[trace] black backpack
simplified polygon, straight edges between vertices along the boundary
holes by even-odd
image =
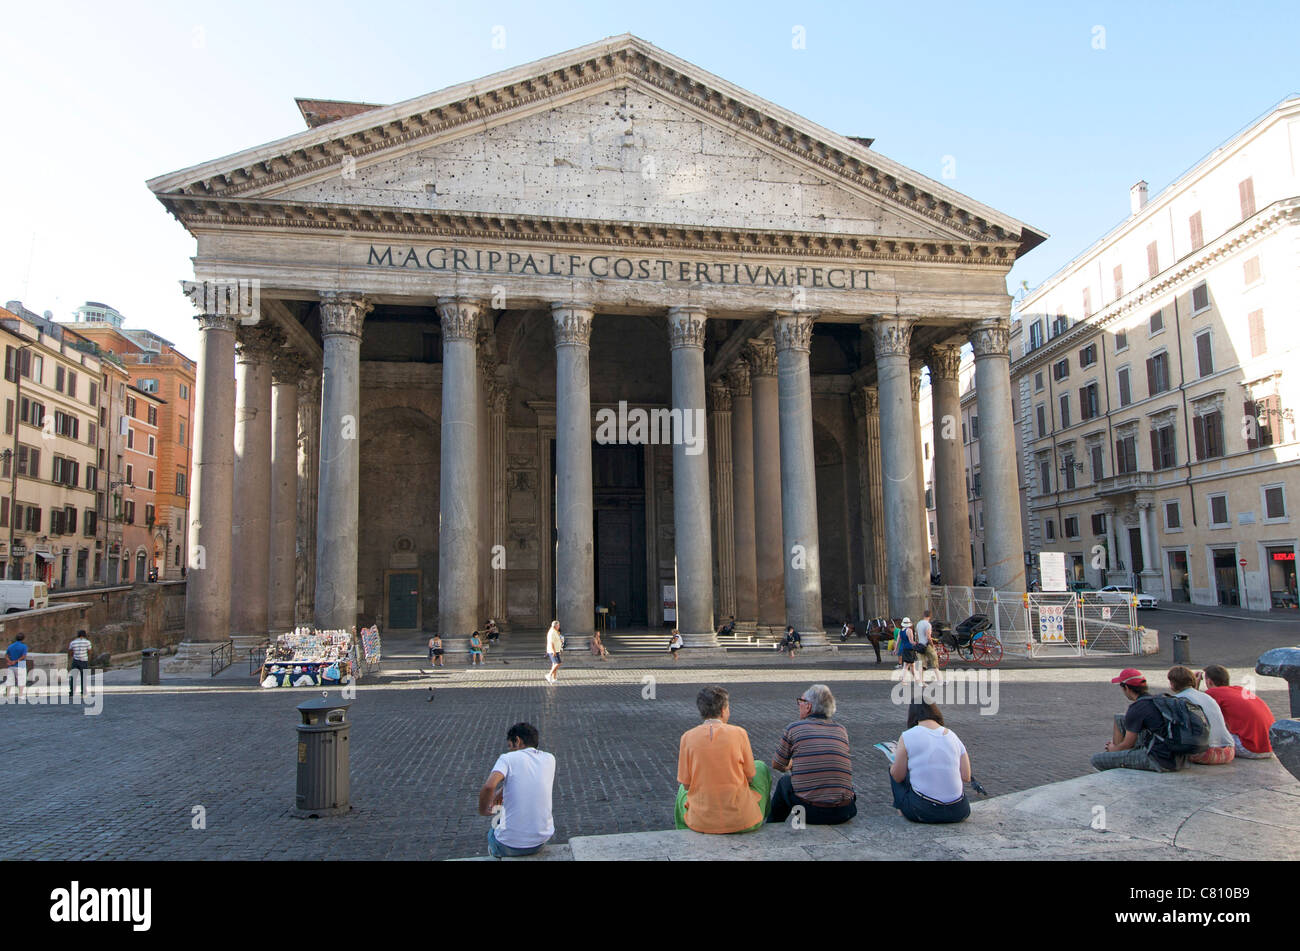
[[[1159,696],[1150,698],[1162,716],[1162,728],[1156,735],[1170,754],[1177,756],[1201,753],[1209,747],[1210,727],[1206,715],[1199,706],[1180,697]]]

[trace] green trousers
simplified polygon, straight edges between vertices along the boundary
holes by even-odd
[[[748,788],[759,793],[759,801],[763,817],[756,825],[736,831],[740,832],[750,832],[759,829],[766,823],[770,806],[770,794],[773,783],[770,769],[764,761],[755,760],[756,769],[755,776],[750,780]],[[680,783],[675,804],[675,829],[689,829],[685,821],[687,790]]]

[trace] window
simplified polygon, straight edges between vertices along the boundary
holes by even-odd
[[[134,485],[133,474],[133,465],[129,464],[126,467],[126,481],[128,485]]]
[[[1252,401],[1246,401],[1244,405],[1244,415],[1247,419],[1247,448],[1251,450],[1267,447],[1282,441],[1280,427],[1282,416],[1279,397],[1275,395]],[[1254,419],[1254,435],[1250,433],[1249,422]]]
[[[1037,434],[1039,438],[1045,437],[1047,430],[1046,423],[1045,404],[1039,404],[1036,408]]]
[[[0,477],[7,479],[11,477],[12,463],[12,454],[5,454],[0,457]]]
[[[152,504],[146,503],[145,508],[145,523],[151,528],[155,522],[155,506]]]
[[[1100,482],[1104,477],[1103,447],[1099,444],[1091,446],[1089,450],[1093,482]]]
[[[1068,378],[1069,374],[1069,363],[1068,358],[1059,361],[1052,366],[1053,380],[1058,381]]]
[[[77,374],[73,371],[69,371],[67,382],[67,393],[70,397],[75,398],[77,394]],[[72,519],[75,524],[75,514]]]
[[[56,366],[55,381],[55,389],[60,392],[64,391],[65,369],[61,366]]]
[[[1051,465],[1050,460],[1046,457],[1042,457],[1039,461],[1040,494],[1049,494],[1051,491]]]
[[[1170,387],[1168,353],[1161,350],[1146,361],[1148,389],[1148,395],[1153,396],[1159,393],[1167,391]]]
[[[1256,213],[1255,197],[1253,185],[1253,177],[1248,177],[1239,184],[1239,193],[1241,216],[1242,220],[1250,217]]]
[[[1085,421],[1095,418],[1100,414],[1099,403],[1099,393],[1097,384],[1093,382],[1079,389],[1080,409],[1080,418]]]
[[[1076,486],[1076,467],[1075,458],[1072,452],[1064,455],[1062,468],[1064,477],[1064,486],[1066,490],[1073,490]]]
[[[1177,531],[1181,530],[1181,515],[1179,502],[1175,501],[1169,501],[1164,504],[1165,522],[1166,531]]]
[[[931,509],[935,508],[933,490],[933,486],[927,486],[925,492],[925,509]]]
[[[1253,285],[1262,279],[1262,274],[1258,255],[1246,260],[1243,265],[1243,272],[1244,284],[1247,286]]]
[[[1035,375],[1034,379],[1035,383],[1034,388],[1036,392],[1041,392],[1044,387],[1043,371],[1038,371]]]
[[[136,413],[136,401],[134,397],[127,397],[125,401],[126,416],[135,417]]]
[[[186,430],[186,421],[182,419],[178,421],[178,444],[182,446],[186,445],[186,440],[185,436]]]
[[[1165,425],[1151,430],[1151,442],[1153,469],[1158,470],[1173,468],[1176,464],[1175,433],[1175,425],[1171,422]]]
[[[1074,539],[1079,538],[1079,524],[1077,515],[1064,518],[1063,525],[1064,534],[1066,538]]]
[[[973,492],[975,497],[977,498],[981,497],[982,491],[982,480],[981,473],[977,471],[973,475]]]
[[[189,396],[189,389],[187,384],[181,383],[178,389],[180,400],[188,400]]]
[[[1195,451],[1198,460],[1222,457],[1224,453],[1224,438],[1221,412],[1217,409],[1194,417],[1193,422]]]
[[[971,436],[972,440],[979,440],[979,420],[978,416],[972,415],[970,418]]]
[[[1097,348],[1095,342],[1083,348],[1079,352],[1079,361],[1081,368],[1089,367],[1097,362]]]
[[[135,502],[127,500],[123,504],[123,520],[128,524],[135,524]]]
[[[1264,355],[1267,351],[1265,330],[1262,309],[1258,309],[1248,314],[1248,322],[1250,341],[1251,357],[1257,357]]]
[[[184,497],[186,493],[186,478],[184,470],[178,470],[176,474],[175,487],[175,495]]]
[[[1115,331],[1115,352],[1120,352],[1127,349],[1127,331]]]
[[[1082,296],[1083,314],[1085,318],[1092,314],[1092,306],[1091,301],[1090,288],[1084,288],[1082,291]]]
[[[1229,520],[1226,495],[1220,494],[1208,496],[1211,527],[1228,527]]]
[[[86,470],[85,483],[85,489],[92,491],[98,491],[98,468],[92,465],[88,465]]]
[[[54,416],[54,427],[57,435],[73,438],[78,438],[79,434],[79,418],[56,410]]]
[[[98,405],[99,395],[98,384],[92,380],[89,384],[88,402],[93,406]]]
[[[1136,445],[1136,435],[1128,435],[1121,438],[1116,439],[1115,447],[1116,451],[1116,471],[1117,475],[1134,473],[1138,471]]]
[[[127,449],[134,449],[134,429],[129,427],[128,428],[126,433],[127,437]]]
[[[97,425],[91,420],[88,424],[88,445],[95,446],[97,441]]]
[[[7,496],[0,499],[0,527],[6,528],[9,527],[9,522],[10,510],[9,508],[10,500]]]
[[[1029,349],[1032,350],[1042,346],[1044,342],[1043,329],[1043,325],[1041,320],[1037,320],[1030,326],[1029,343]]]
[[[21,421],[35,427],[43,427],[45,418],[45,407],[40,403],[23,396],[21,400],[19,414]]]
[[[36,506],[25,506],[23,511],[26,532],[38,533],[41,531],[42,519],[42,509]]]
[[[157,426],[158,418],[158,411],[157,407],[152,405],[147,407],[147,422],[152,426]]]
[[[968,444],[969,441],[967,425],[964,421],[962,424],[962,438],[963,444]]]
[[[156,442],[154,436],[150,435],[148,438],[148,455],[152,456],[156,454]],[[929,458],[928,451],[928,444],[926,458]]]
[[[1069,327],[1069,318],[1065,315],[1058,315],[1053,319],[1051,329],[1052,337],[1057,337],[1066,332]]]
[[[1204,245],[1201,213],[1199,211],[1189,217],[1189,232],[1191,251],[1199,250]]]
[[[1071,425],[1071,421],[1069,403],[1069,394],[1064,394],[1059,398],[1060,414],[1060,428],[1066,428]]]
[[[86,508],[83,512],[83,533],[85,537],[94,537],[97,532],[97,514],[95,510]]]
[[[1157,243],[1153,241],[1147,245],[1147,255],[1148,277],[1155,278],[1159,271],[1159,264]]]
[[[1106,517],[1104,513],[1096,513],[1091,516],[1091,527],[1093,536],[1104,536],[1106,533],[1105,519]]]
[[[159,390],[159,381],[156,379],[142,379],[136,382],[137,388],[146,393],[157,393]]]
[[[1123,296],[1123,278],[1122,265],[1116,265],[1113,270],[1113,278],[1114,300]]]
[[[1204,377],[1212,374],[1214,369],[1211,333],[1207,330],[1196,335],[1196,347],[1199,377]]]
[[[1121,407],[1129,405],[1132,401],[1130,379],[1130,370],[1127,366],[1119,369],[1117,374],[1118,386],[1119,404]]]
[[[20,445],[18,449],[18,455],[17,474],[24,475],[34,478],[39,478],[40,466],[40,452],[37,448]]]
[[[151,469],[147,471],[147,482],[146,489],[153,490],[155,486],[155,470]]]
[[[1152,335],[1158,334],[1164,330],[1163,319],[1163,314],[1162,310],[1158,310],[1150,315],[1149,322],[1149,334]]]
[[[1045,539],[1049,541],[1054,541],[1056,537],[1055,521],[1051,519],[1044,520]]]
[[[1263,499],[1263,505],[1266,521],[1278,521],[1286,519],[1287,515],[1284,486],[1280,485],[1272,485],[1262,487]]]
[[[6,399],[5,433],[10,435],[13,433],[15,405],[13,399]]]
[[[1200,313],[1209,307],[1209,303],[1208,286],[1204,281],[1192,288],[1191,294],[1192,310],[1193,314]]]

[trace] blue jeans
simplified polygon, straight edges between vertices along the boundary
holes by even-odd
[[[953,823],[965,820],[970,814],[970,804],[964,793],[960,799],[952,803],[943,804],[927,798],[916,792],[911,786],[909,777],[900,782],[893,778],[891,773],[890,778],[894,799],[894,807],[900,810],[909,821],[923,823]]]
[[[547,843],[542,843],[534,847],[526,848],[517,848],[506,845],[498,841],[493,828],[489,826],[488,841],[488,848],[491,855],[498,858],[523,856],[535,854]]]

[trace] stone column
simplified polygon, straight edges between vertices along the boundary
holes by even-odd
[[[994,450],[981,453],[987,575],[989,584],[999,591],[1021,592],[1025,590],[1024,557],[1017,466],[1013,448],[1016,444],[1012,414],[1009,349],[1009,322],[1005,319],[995,319],[978,324],[970,334],[974,350],[977,400],[982,446]]]
[[[231,634],[237,650],[248,649],[266,640],[268,630],[271,529],[271,470],[272,388],[271,361],[274,350],[283,345],[282,337],[266,323],[237,328],[236,377],[234,492],[239,504],[234,507],[232,526]]]
[[[963,446],[961,440],[960,370],[961,350],[953,345],[932,348],[929,355],[934,442],[933,478],[936,512],[936,526],[941,577],[946,585],[970,586],[973,582],[968,504],[964,486]]]
[[[557,367],[556,422],[556,613],[569,650],[588,649],[594,628],[595,609],[592,456],[592,417],[590,395],[590,337],[595,311],[589,306],[570,303],[552,304]]]
[[[212,282],[185,283],[183,287],[198,311],[199,343],[194,426],[194,455],[191,469],[185,638],[168,669],[175,670],[198,670],[208,665],[211,648],[230,639],[231,577],[231,525],[233,513],[234,428],[235,383],[234,370],[236,314]]]
[[[750,377],[748,363],[738,359],[727,376],[732,399],[731,435],[732,439],[733,504],[736,618],[738,631],[754,633],[758,622],[757,574],[755,522],[754,432]]]
[[[489,386],[489,451],[491,478],[491,520],[489,541],[493,551],[489,564],[490,576],[489,614],[504,631],[506,623],[505,561],[497,562],[497,552],[504,559],[508,541],[506,478],[507,473],[506,434],[509,388],[505,382],[493,379]]]
[[[1160,573],[1156,561],[1154,541],[1153,510],[1153,502],[1146,500],[1136,502],[1138,512],[1140,536],[1144,565],[1140,575],[1145,582],[1159,577]],[[1147,590],[1144,584],[1143,591]]]
[[[478,624],[479,512],[478,492],[481,475],[478,468],[479,412],[477,338],[482,310],[481,302],[459,298],[439,298],[437,303],[442,337],[442,378],[441,389],[438,629],[443,639],[467,640]]]
[[[929,554],[931,547],[928,522],[928,510],[925,503],[926,482],[920,409],[920,392],[924,362],[913,360],[910,364],[910,379],[915,438],[917,480],[919,492],[919,530],[923,543],[927,590],[928,591],[931,564]]]
[[[360,347],[364,318],[373,306],[359,295],[339,292],[321,293],[320,313],[323,353],[320,459],[318,492],[315,621],[318,628],[326,630],[350,630],[356,625],[357,603],[359,476]]]
[[[319,466],[320,411],[321,407],[320,372],[313,369],[306,372],[299,385],[297,453],[297,534],[295,549],[296,602],[294,626],[313,624],[315,612],[316,537]]]
[[[826,644],[822,613],[814,440],[811,392],[810,347],[815,315],[810,313],[780,312],[775,317],[774,334],[778,356],[778,378],[784,575],[787,624],[793,625],[807,645]]]
[[[1102,576],[1102,587],[1109,583],[1109,573],[1118,567],[1118,539],[1119,535],[1117,524],[1119,513],[1118,508],[1109,508],[1105,511],[1108,545],[1108,556],[1106,568]]]
[[[736,610],[732,438],[732,399],[727,384],[716,381],[708,386],[711,409],[709,445],[713,464],[713,479],[716,520],[715,537],[717,546],[718,598],[721,620],[736,615]]]
[[[717,646],[717,641],[713,620],[713,586],[707,434],[705,423],[705,383],[703,351],[707,313],[700,308],[680,307],[670,309],[668,319],[672,372],[672,411],[681,418],[682,436],[673,435],[673,494],[676,564],[677,626],[687,647]]]
[[[891,616],[914,616],[923,610],[928,590],[928,551],[918,533],[920,526],[916,513],[923,500],[918,496],[918,480],[916,474],[916,430],[911,401],[910,346],[912,324],[907,319],[883,318],[874,322],[875,350],[879,396],[880,439],[882,451],[884,528],[887,567],[888,609]]]
[[[754,340],[748,344],[746,352],[753,392],[753,424],[757,598],[758,608],[758,632],[765,634],[781,633],[786,625],[785,614],[783,534],[782,523],[779,409],[776,347],[771,340]]]
[[[298,386],[306,371],[306,363],[292,351],[282,349],[275,354],[272,363],[272,423],[270,468],[271,486],[268,600],[269,604],[268,626],[271,634],[293,630],[296,615],[297,561],[298,450],[299,424]]]
[[[870,566],[869,578],[883,597],[887,589],[887,550],[885,540],[885,527],[883,485],[883,464],[880,433],[880,404],[878,387],[871,386],[862,388],[870,519],[868,544],[871,548],[870,555],[866,563]]]

